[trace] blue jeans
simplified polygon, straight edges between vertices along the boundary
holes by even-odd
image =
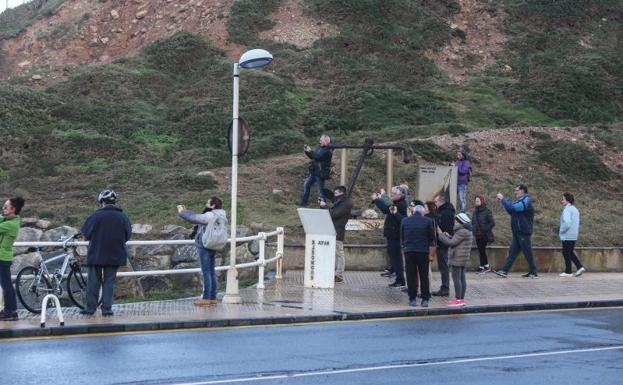
[[[215,271],[215,256],[216,252],[212,250],[206,249],[202,247],[197,247],[198,254],[201,268],[203,276],[203,280],[204,286],[202,299],[216,299],[217,289],[217,279]]]
[[[387,250],[393,269],[396,274],[396,278],[395,282],[403,284],[405,283],[403,264],[403,260],[401,252],[401,245],[399,239],[391,239],[387,238]]]
[[[88,265],[87,286],[87,298],[85,310],[93,313],[97,309],[98,299],[100,291],[100,287],[102,288],[101,309],[103,313],[112,311],[112,307],[116,282],[116,277],[118,266]]]
[[[324,179],[318,176],[309,175],[306,179],[304,183],[304,193],[300,203],[302,205],[307,205],[309,198],[312,184],[316,183],[317,187],[318,197],[326,198],[324,192]]]
[[[467,185],[465,184],[459,184],[457,187],[458,197],[461,207],[461,212],[465,213],[467,209],[466,203],[466,199]]]
[[[16,295],[11,281],[11,272],[10,268],[13,262],[5,261],[0,261],[0,286],[2,287],[4,300],[4,309],[5,313],[11,313],[16,311],[17,309]]]
[[[519,234],[513,233],[512,240],[509,250],[509,254],[502,269],[505,272],[509,272],[517,257],[520,251],[524,254],[529,266],[529,273],[536,274],[537,270],[531,244],[531,235]]]

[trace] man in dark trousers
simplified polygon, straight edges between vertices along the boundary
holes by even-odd
[[[414,307],[416,306],[417,284],[418,280],[416,275],[419,274],[420,289],[422,298],[421,307],[428,307],[430,296],[428,275],[430,262],[429,257],[431,247],[435,246],[435,232],[432,219],[424,216],[425,208],[421,205],[417,205],[412,209],[414,214],[402,220],[400,234],[401,232],[401,243],[405,256],[408,294],[409,296],[409,305]]]
[[[455,209],[452,203],[448,202],[446,196],[442,194],[435,197],[434,201],[437,207],[438,223],[438,227],[441,228],[441,231],[447,233],[451,237],[453,234],[455,219]],[[438,291],[433,292],[432,295],[445,297],[449,296],[449,279],[448,256],[448,246],[439,241],[438,240],[437,249],[437,257],[438,267],[441,277],[441,285]]]
[[[301,206],[306,206],[308,203],[312,185],[316,183],[318,195],[318,198],[326,199],[324,191],[324,181],[330,178],[333,149],[330,144],[330,137],[327,135],[322,135],[319,140],[320,144],[314,151],[307,145],[304,146],[305,155],[311,159],[309,166],[309,174],[304,183],[304,192],[300,202],[296,203]]]
[[[120,266],[127,265],[127,255],[126,242],[130,239],[132,230],[130,221],[120,208],[116,207],[117,195],[113,190],[108,189],[101,192],[98,197],[101,207],[88,217],[82,227],[82,234],[89,243],[87,258],[88,275],[87,280],[87,299],[85,308],[80,314],[94,315],[97,307],[100,288],[102,289],[101,306],[102,316],[113,316],[112,306],[113,302],[117,271]]]
[[[351,216],[351,211],[353,207],[353,202],[351,198],[346,196],[346,186],[337,186],[334,190],[334,201],[333,206],[329,210],[336,232],[336,259],[335,282],[339,283],[343,282],[343,275],[345,268],[345,257],[343,244],[345,236],[345,226]],[[319,205],[323,208],[327,207],[326,200],[321,200]]]
[[[374,193],[372,196],[374,203],[385,216],[383,235],[386,239],[387,243],[387,250],[390,261],[396,275],[395,282],[389,285],[391,287],[401,288],[405,286],[405,282],[403,264],[400,241],[400,227],[402,219],[407,216],[407,203],[405,199],[405,192],[398,186],[394,186],[391,191],[391,204],[389,205],[384,201],[380,193]]]

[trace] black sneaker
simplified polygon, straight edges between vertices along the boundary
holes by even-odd
[[[107,311],[102,311],[102,316],[105,317],[110,317],[114,315],[114,312],[111,310]]]
[[[494,273],[499,276],[505,278],[507,278],[508,274],[506,271],[500,270],[493,270]]]
[[[524,278],[529,278],[533,279],[538,278],[538,274],[536,273],[528,273],[521,276]]]
[[[384,270],[384,272],[380,274],[380,276],[385,277],[386,277],[390,278],[395,276],[395,273],[391,272],[386,270],[385,272]]]
[[[440,290],[430,293],[434,296],[448,297],[449,296],[449,292],[444,292]]]
[[[91,316],[94,315],[95,312],[89,311],[85,309],[82,310],[78,313],[82,315],[87,315]]]
[[[6,312],[3,310],[1,311],[0,312],[0,321],[17,321],[18,319],[18,315],[17,311],[10,312]]]
[[[400,288],[405,287],[405,284],[403,283],[398,282],[394,282],[394,283],[388,285],[389,287],[394,288]]]

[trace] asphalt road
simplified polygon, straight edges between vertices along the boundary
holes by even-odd
[[[0,384],[180,384],[414,384],[530,384],[601,384],[623,384],[623,308],[597,310],[474,315],[357,322],[343,322],[302,325],[75,337],[48,339],[0,341]]]

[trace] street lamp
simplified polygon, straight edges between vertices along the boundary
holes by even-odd
[[[273,60],[273,56],[268,51],[261,49],[253,49],[244,53],[240,58],[239,62],[234,63],[233,72],[233,106],[232,139],[232,166],[231,189],[231,211],[230,254],[230,265],[227,272],[226,292],[223,298],[223,303],[241,303],[241,298],[239,292],[239,286],[238,275],[236,267],[236,243],[237,211],[237,179],[238,157],[238,132],[239,88],[239,76],[240,68],[247,69],[261,68],[267,65]]]

